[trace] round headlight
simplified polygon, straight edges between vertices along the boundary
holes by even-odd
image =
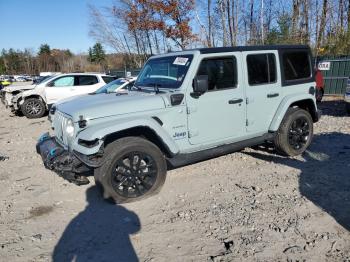
[[[74,124],[72,120],[70,118],[67,122],[66,129],[67,134],[71,137],[72,136],[74,135]]]

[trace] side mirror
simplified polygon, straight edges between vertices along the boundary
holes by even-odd
[[[54,85],[54,81],[50,82],[45,86],[49,87],[53,87]]]
[[[194,92],[192,93],[194,97],[198,97],[208,91],[208,85],[209,80],[208,79],[208,75],[199,75],[195,77],[193,81],[193,90]]]

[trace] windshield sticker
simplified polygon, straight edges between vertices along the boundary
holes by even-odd
[[[188,60],[188,58],[182,57],[176,57],[176,58],[173,63],[175,65],[180,65],[182,66],[186,65],[186,64]]]

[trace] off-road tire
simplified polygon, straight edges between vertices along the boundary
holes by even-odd
[[[21,107],[21,110],[24,116],[25,115],[28,119],[41,118],[46,112],[46,108],[45,104],[41,99],[35,98],[29,98],[25,100]],[[35,110],[34,111],[34,106],[37,109]]]
[[[313,136],[313,121],[310,114],[305,110],[298,108],[289,108],[286,113],[278,130],[274,141],[275,147],[278,152],[283,155],[290,156],[294,156],[302,154],[310,144],[312,140]],[[294,131],[292,124],[299,122],[306,123],[304,128],[308,127],[308,132],[302,131],[302,128],[297,129],[303,134],[300,134],[300,140],[302,140],[300,148],[295,148],[292,144],[293,140],[289,137],[293,137]]]
[[[103,165],[100,167],[94,170],[94,176],[96,185],[103,191],[103,197],[107,200],[111,200],[117,204],[137,201],[143,199],[147,198],[159,192],[165,181],[166,177],[167,167],[164,155],[157,146],[145,139],[138,137],[124,137],[126,138],[121,138],[107,145],[104,152]],[[151,187],[144,193],[138,196],[131,196],[133,197],[123,196],[113,185],[116,178],[122,175],[117,175],[115,170],[119,169],[118,164],[125,156],[138,153],[143,154],[151,158],[154,162],[157,172],[155,177]],[[122,174],[126,176],[135,176],[137,181],[141,185],[141,180],[136,174],[130,175]],[[133,171],[134,170],[131,166],[129,170]],[[140,171],[141,164],[138,163]],[[122,170],[126,165],[122,165]],[[132,187],[127,187],[132,189]]]

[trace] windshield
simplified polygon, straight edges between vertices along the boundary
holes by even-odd
[[[179,88],[181,85],[185,77],[192,60],[193,55],[181,55],[177,56],[173,56],[158,58],[151,59],[146,63],[141,72],[135,84],[135,86],[139,88],[142,87],[167,88]]]
[[[133,81],[129,81],[126,79],[118,79],[116,80],[115,80],[106,85],[105,85],[98,89],[95,93],[98,94],[105,93],[109,93],[116,92],[118,88],[119,88],[127,83],[131,83]]]

